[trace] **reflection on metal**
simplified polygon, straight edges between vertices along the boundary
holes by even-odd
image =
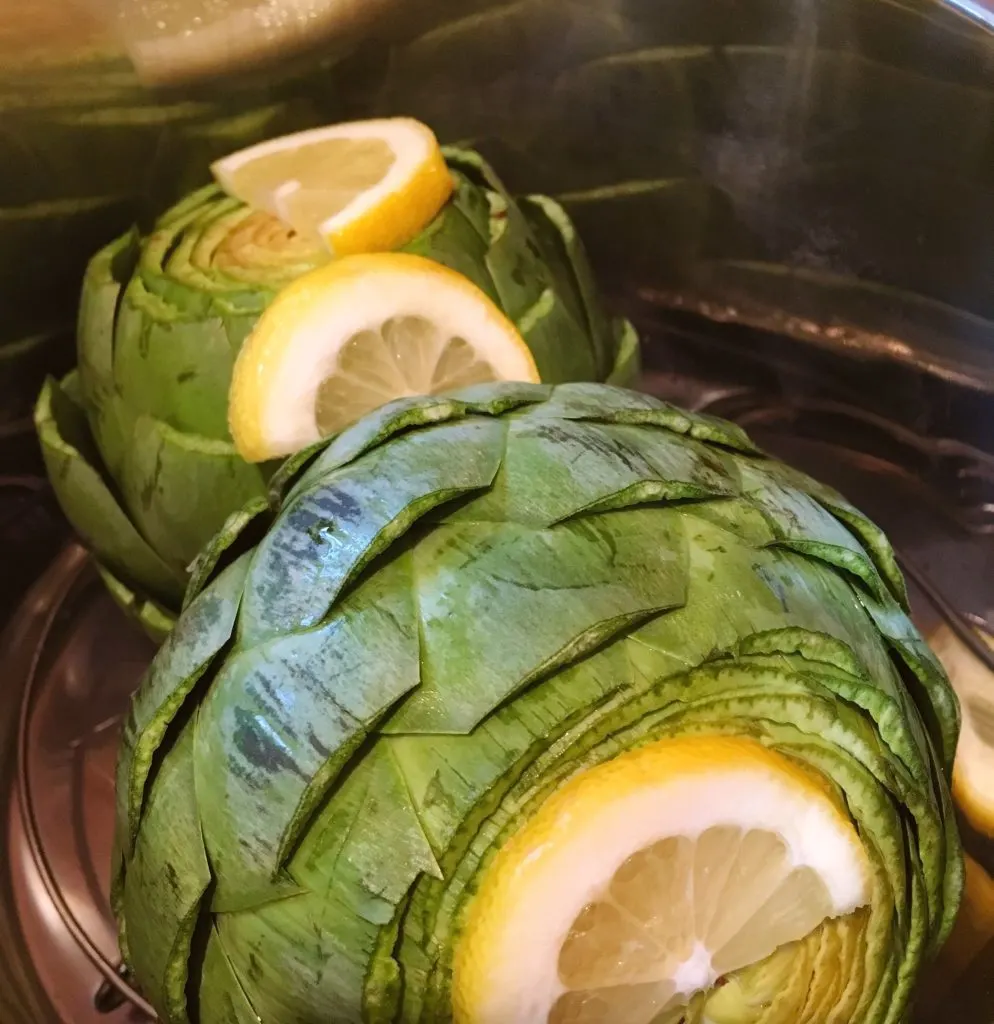
[[[994,30],[994,11],[989,2],[977,2],[977,0],[948,0],[950,5],[960,10],[969,17],[985,25]]]
[[[6,639],[20,642],[4,650],[4,660],[22,689],[17,733],[16,800],[12,806],[10,862],[24,936],[39,977],[61,1018],[76,1024],[105,1019],[133,1023],[154,1017],[152,1009],[130,985],[118,965],[115,928],[107,894],[114,809],[113,790],[118,728],[129,697],[152,653],[149,644],[124,621],[100,587],[83,549],[71,544],[51,566],[29,596]]]

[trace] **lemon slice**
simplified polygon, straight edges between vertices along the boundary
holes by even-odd
[[[289,454],[343,428],[367,412],[399,397],[435,393],[498,380],[538,382],[540,378],[532,355],[514,325],[479,288],[463,276],[431,260],[409,254],[391,253],[345,257],[304,275],[280,292],[258,321],[236,360],[229,397],[229,425],[237,450],[248,461],[260,461]]]
[[[943,665],[960,701],[962,724],[954,765],[953,780],[953,797],[972,826],[985,835],[994,837],[994,675],[972,652],[947,624],[943,624],[928,638],[932,649]],[[978,629],[977,636],[994,648],[994,638]]]
[[[938,1013],[942,1000],[948,997],[950,990],[994,938],[994,881],[981,864],[969,855],[964,854],[964,890],[961,908],[949,938],[925,977],[916,1001],[922,1009]]]
[[[251,206],[277,216],[301,235],[321,238],[335,255],[391,251],[413,239],[437,214],[453,191],[453,182],[435,136],[427,126],[411,118],[392,118],[327,126],[269,140],[223,158],[212,165],[214,176],[226,192]]]
[[[719,977],[766,958],[781,946],[804,937],[825,920],[850,913],[869,901],[869,867],[853,824],[817,780],[786,759],[751,740],[728,737],[689,737],[662,740],[578,774],[547,800],[494,857],[469,908],[454,962],[453,996],[456,1021],[471,1024],[676,1024],[692,995],[710,988]]]

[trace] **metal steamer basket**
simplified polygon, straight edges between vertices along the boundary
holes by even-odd
[[[943,619],[994,668],[972,625],[994,630],[994,92],[994,19],[981,4],[902,0],[470,0],[425,0],[404,16],[357,20],[270,77],[269,93],[306,105],[314,122],[408,112],[430,123],[446,141],[470,141],[488,156],[513,190],[551,192],[570,209],[615,305],[635,322],[644,338],[643,390],[742,423],[763,448],[838,488],[887,530],[909,579],[915,616],[924,631]],[[44,481],[20,397],[0,423],[0,612],[7,619],[0,652],[0,1021],[4,1024],[137,1024],[154,1016],[121,967],[108,893],[118,725],[154,647],[117,609],[62,520]],[[994,1020],[991,948],[935,1009],[926,984],[915,1023]],[[163,199],[154,173],[129,191],[126,218]],[[994,848],[962,824],[970,853],[994,870]],[[259,102],[259,86],[228,81],[233,109]]]

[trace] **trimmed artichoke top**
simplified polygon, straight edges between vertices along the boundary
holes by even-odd
[[[748,736],[816,773],[855,823],[872,872],[870,911],[814,931],[798,947],[791,972],[813,965],[811,983],[855,1024],[902,1021],[918,970],[947,934],[958,904],[962,864],[947,787],[959,724],[955,698],[939,665],[908,619],[904,584],[886,537],[839,495],[759,452],[737,427],[608,385],[507,385],[392,403],[284,467],[274,482],[275,511],[261,504],[234,518],[198,561],[188,607],[152,665],[127,718],[119,767],[114,897],[129,965],[163,1020],[308,1022],[449,1020],[452,955],[477,882],[493,854],[563,779],[655,739],[702,733]],[[739,978],[757,1000],[736,1006],[736,1020],[755,1023],[783,984],[782,963],[772,974],[762,962]]]
[[[282,286],[328,259],[328,254],[278,222],[209,186],[193,193],[160,218],[151,234],[122,236],[91,260],[84,284],[78,326],[78,370],[60,383],[48,382],[35,413],[46,464],[61,505],[77,532],[92,550],[113,593],[156,634],[167,632],[187,582],[187,566],[230,514],[252,498],[264,499],[273,465],[248,465],[235,453],[227,427],[227,396],[235,356],[257,319]],[[453,197],[426,229],[404,248],[453,268],[482,289],[512,319],[535,355],[543,381],[603,380],[617,371],[631,376],[637,344],[625,324],[611,322],[602,309],[583,250],[564,211],[548,198],[534,197],[515,202],[476,153],[450,149],[445,154],[457,187]],[[550,338],[569,338],[569,345],[549,344]]]

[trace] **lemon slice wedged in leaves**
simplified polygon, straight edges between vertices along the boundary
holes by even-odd
[[[300,277],[280,293],[262,315],[236,359],[229,397],[229,425],[237,450],[248,461],[262,461],[293,453],[355,421],[366,413],[398,397],[442,392],[491,381],[540,381],[533,355],[513,324],[469,279],[431,260],[410,254],[383,253],[344,257]]]
[[[952,932],[921,984],[917,998],[918,1006],[932,1014],[939,1014],[951,991],[994,938],[994,880],[977,860],[966,853],[964,857],[964,890],[961,906]]]
[[[830,919],[850,913],[869,901],[869,864],[852,822],[815,777],[752,740],[729,737],[689,737],[660,740],[577,775],[558,790],[494,856],[473,899],[455,955],[453,989],[457,1024],[677,1024],[694,994],[708,989],[722,976],[759,961]]]
[[[930,645],[946,671],[960,702],[962,722],[953,771],[953,798],[971,825],[986,836],[994,837],[994,675],[948,625],[943,624],[929,638]],[[977,628],[976,636],[994,648],[994,638]]]
[[[325,126],[266,141],[230,155],[212,164],[212,173],[225,191],[256,209],[270,212],[303,236],[321,238],[335,256],[394,250],[414,238],[436,215],[452,193],[453,181],[435,136],[429,127],[412,118],[391,118]]]

